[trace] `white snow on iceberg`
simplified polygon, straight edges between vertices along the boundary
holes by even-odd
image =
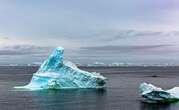
[[[139,90],[141,94],[141,96],[145,98],[145,102],[152,103],[170,103],[174,102],[179,101],[179,87],[175,87],[171,89],[167,90],[162,90],[164,89],[155,86],[151,84],[143,83],[142,83],[139,88]]]
[[[36,73],[34,73],[32,78],[29,84],[25,86],[15,87],[16,88],[27,89],[32,90],[51,89],[65,89],[84,88],[103,88],[105,85],[106,78],[101,75],[98,73],[93,72],[89,72],[81,70],[74,64],[70,62],[64,61],[63,62],[63,57],[64,49],[61,47],[57,47],[49,57],[45,60]]]

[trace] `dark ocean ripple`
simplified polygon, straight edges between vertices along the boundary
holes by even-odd
[[[38,67],[13,67],[1,66],[0,69],[0,110],[179,110],[179,103],[176,103],[167,105],[151,104],[143,103],[141,98],[138,93],[138,88],[139,84],[145,81],[167,89],[171,88],[175,86],[179,86],[179,67],[117,67],[80,67],[83,69],[90,71],[95,71],[101,73],[108,78],[107,86],[106,89],[97,90],[89,89],[64,90],[54,91],[56,90],[36,91],[17,91],[13,89],[14,86],[23,85],[27,84],[30,80],[32,76],[32,73],[36,71]]]

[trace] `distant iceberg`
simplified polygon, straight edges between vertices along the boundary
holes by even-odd
[[[102,62],[95,62],[91,64],[88,64],[85,66],[90,67],[99,67],[108,66],[104,63]]]
[[[33,74],[33,76],[29,84],[25,86],[16,87],[14,88],[25,89],[33,90],[50,89],[66,89],[85,88],[102,88],[104,87],[106,82],[106,78],[99,74],[100,73],[90,72],[84,71],[79,69],[76,65],[72,63],[67,61],[63,61],[63,57],[64,49],[61,47],[57,47],[53,52],[42,64],[37,72]]]
[[[170,103],[174,102],[179,101],[179,87],[175,87],[171,89],[167,90],[162,90],[164,89],[155,86],[151,84],[143,83],[142,83],[139,88],[141,95],[141,96],[145,98],[145,102],[152,103]]]

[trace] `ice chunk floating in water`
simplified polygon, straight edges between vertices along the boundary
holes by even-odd
[[[42,64],[37,72],[33,74],[33,76],[29,84],[25,86],[17,87],[14,88],[22,88],[32,90],[51,89],[64,89],[83,88],[103,88],[105,85],[106,78],[101,75],[98,73],[93,72],[91,73],[86,71],[80,70],[80,69],[76,67],[76,65],[70,62],[67,62],[63,61],[63,55],[64,49],[61,47],[57,47],[53,52]]]
[[[143,83],[142,83],[139,88],[140,92],[142,96],[143,97],[145,98],[145,102],[152,103],[170,103],[174,102],[179,101],[179,87],[175,87],[171,89],[167,90],[162,90],[164,89],[155,86],[151,84]]]

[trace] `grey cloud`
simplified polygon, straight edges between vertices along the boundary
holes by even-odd
[[[136,36],[157,36],[163,34],[163,32],[154,32],[147,31],[143,32],[137,32],[133,35]]]
[[[51,51],[52,47],[43,47],[31,45],[16,45],[14,46],[8,46],[0,48],[0,55],[30,55],[43,54],[47,54],[49,51],[50,49]]]
[[[165,36],[179,36],[179,31],[171,31],[173,32],[166,33]]]
[[[86,41],[84,40],[89,41],[99,41],[110,42],[117,41],[123,39],[128,39],[130,40],[132,38],[141,39],[145,39],[145,37],[166,37],[179,36],[179,31],[171,31],[167,32],[161,31],[141,31],[132,29],[120,30],[112,30],[108,29],[110,30],[102,30],[94,32],[88,33],[77,36],[73,35],[66,36],[67,39],[77,41],[82,41],[80,40]]]
[[[111,45],[105,45],[107,46],[102,46],[86,47],[82,47],[81,50],[83,52],[87,51],[90,52],[88,51],[99,52],[134,52],[147,51],[164,48],[172,46],[173,45],[113,45],[115,46]]]
[[[2,39],[8,40],[10,38],[8,37],[0,37]]]
[[[103,41],[113,41],[121,39],[129,38],[132,37],[130,38],[135,37],[141,37],[156,36],[160,36],[166,34],[164,32],[156,31],[144,31],[130,30],[121,30],[111,33],[111,36],[109,33],[108,36],[106,38],[102,38]]]
[[[141,38],[148,37],[166,37],[179,36],[179,31],[171,31],[167,32],[161,31],[141,31],[130,29],[128,30],[121,30],[115,31],[113,30],[109,31],[111,30],[99,32],[93,35],[93,37],[95,37],[99,39],[97,40],[108,41],[108,42],[111,41],[111,42],[114,41],[122,39],[133,38],[138,38],[143,37]]]
[[[9,37],[5,37],[0,34],[0,40],[9,40],[10,38]]]

